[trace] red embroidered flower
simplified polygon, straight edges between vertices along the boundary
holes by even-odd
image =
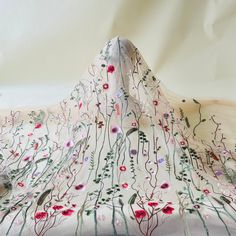
[[[96,124],[98,124],[98,128],[102,128],[104,126],[103,121],[100,121]]]
[[[43,219],[47,217],[48,213],[46,212],[36,212],[35,215],[35,219]]]
[[[58,211],[56,210],[60,210],[64,207],[60,205],[55,205],[51,208],[53,208],[53,210]]]
[[[167,206],[163,208],[162,211],[164,214],[172,214],[172,213],[174,210],[175,209],[169,206]]]
[[[164,183],[162,184],[161,184],[160,188],[165,189],[169,188],[169,184],[168,183]]]
[[[148,204],[150,207],[154,207],[158,206],[158,202],[148,202]]]
[[[163,127],[166,132],[168,132],[170,130],[166,124],[164,127]]]
[[[126,171],[126,166],[120,166],[120,171]]]
[[[74,210],[68,209],[63,211],[62,210],[62,215],[65,216],[71,216],[73,214]]]
[[[103,84],[103,89],[105,89],[105,90],[109,88],[109,84],[108,83],[104,83],[106,84]]]
[[[72,204],[72,206],[74,209],[77,205],[76,204]]]
[[[41,128],[42,124],[40,123],[36,123],[35,125],[35,129],[37,129]]]
[[[76,190],[80,190],[84,188],[84,185],[82,184],[80,184],[76,186],[75,187]]]
[[[107,69],[108,74],[109,73],[113,73],[115,69],[116,68],[112,65],[109,65]]]
[[[202,191],[206,194],[204,195],[207,195],[211,192],[207,189],[205,189]]]
[[[121,185],[123,189],[124,187],[125,189],[128,188],[128,183],[124,183]]]
[[[157,100],[153,100],[153,105],[156,106],[158,105],[158,101]]]
[[[25,186],[23,182],[18,182],[17,186],[18,185],[20,187],[24,187]]]
[[[141,219],[145,217],[146,217],[147,214],[145,210],[136,210],[135,212],[135,216],[137,219]]]

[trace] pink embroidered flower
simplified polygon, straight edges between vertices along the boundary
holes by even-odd
[[[71,216],[73,214],[74,210],[70,209],[69,209],[62,211],[62,215],[65,216]]]
[[[120,186],[122,186],[122,188],[127,189],[128,187],[128,183],[124,183]]]
[[[126,166],[120,166],[120,171],[124,172],[125,170],[126,172]]]
[[[103,84],[103,89],[106,90],[109,88],[109,84],[108,83],[104,83],[106,84]]]
[[[207,195],[211,192],[207,189],[204,189],[203,191],[205,195]]]
[[[35,129],[38,129],[42,127],[42,124],[40,123],[36,123],[35,125]]]
[[[158,206],[158,202],[148,202],[148,204],[150,207],[154,207]]]
[[[33,146],[34,150],[37,150],[39,145],[38,143],[34,143]]]
[[[84,188],[84,185],[82,184],[78,184],[80,185],[76,185],[75,188],[76,190],[80,190]]]
[[[32,156],[27,156],[23,158],[23,161],[29,161],[31,157]]]
[[[116,125],[112,125],[111,128],[111,132],[114,133],[119,133],[120,131],[120,127]]]
[[[136,122],[132,122],[131,125],[132,127],[136,127],[137,125],[137,123]]]
[[[48,213],[46,212],[36,212],[35,215],[35,219],[43,219],[47,217]]]
[[[69,148],[74,146],[74,144],[72,140],[70,140],[66,143],[66,147]]]
[[[169,188],[170,187],[168,183],[166,182],[162,184],[161,184],[160,188],[165,189]]]
[[[174,208],[169,206],[167,206],[163,208],[162,211],[164,214],[172,214],[172,213],[174,210]]]
[[[109,65],[107,69],[108,74],[109,73],[113,73],[115,71],[115,67],[113,65]]]
[[[147,212],[144,210],[136,210],[135,212],[135,216],[137,219],[141,219],[147,216]]]
[[[19,182],[16,184],[20,187],[24,187],[25,186],[23,182]]]
[[[34,133],[28,133],[28,137],[31,137],[33,134]]]
[[[64,207],[60,205],[55,205],[51,208],[53,208],[53,210],[57,211],[62,209]]]
[[[180,145],[183,146],[185,146],[185,141],[181,140],[183,141],[180,141]]]

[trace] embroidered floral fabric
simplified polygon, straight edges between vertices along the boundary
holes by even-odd
[[[180,112],[173,109],[162,90],[160,81],[153,75],[135,46],[126,39],[115,38],[106,44],[72,92],[69,98],[62,101],[58,106],[29,112],[27,116],[21,111],[11,111],[8,116],[1,116],[0,131],[0,235],[152,235],[236,235],[236,181],[234,152],[227,145],[220,122],[214,115],[203,119],[201,115],[201,103],[193,98],[193,106],[199,107],[199,121],[195,122],[185,116],[181,107]],[[202,126],[209,126],[212,133],[212,140],[204,140],[197,130]]]

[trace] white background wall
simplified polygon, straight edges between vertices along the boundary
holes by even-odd
[[[95,0],[0,0],[0,108],[54,103],[67,96],[80,76],[107,40],[117,35],[129,38],[140,50],[153,71],[169,89],[183,96],[232,99],[236,100],[236,12],[236,1],[222,0]]]

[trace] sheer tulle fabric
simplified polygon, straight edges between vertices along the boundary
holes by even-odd
[[[178,110],[173,108],[164,93],[160,81],[153,75],[135,46],[126,39],[115,38],[107,43],[70,94],[69,98],[64,100],[57,106],[27,112],[21,111],[13,111],[1,116],[0,135],[0,197],[0,223],[1,235],[164,235],[236,235],[236,181],[234,152],[223,135],[220,122],[214,114],[204,119],[201,115],[201,103],[193,98],[193,106],[198,106],[199,114],[196,120],[186,117],[180,106]],[[207,128],[210,138],[205,139],[200,130]]]

